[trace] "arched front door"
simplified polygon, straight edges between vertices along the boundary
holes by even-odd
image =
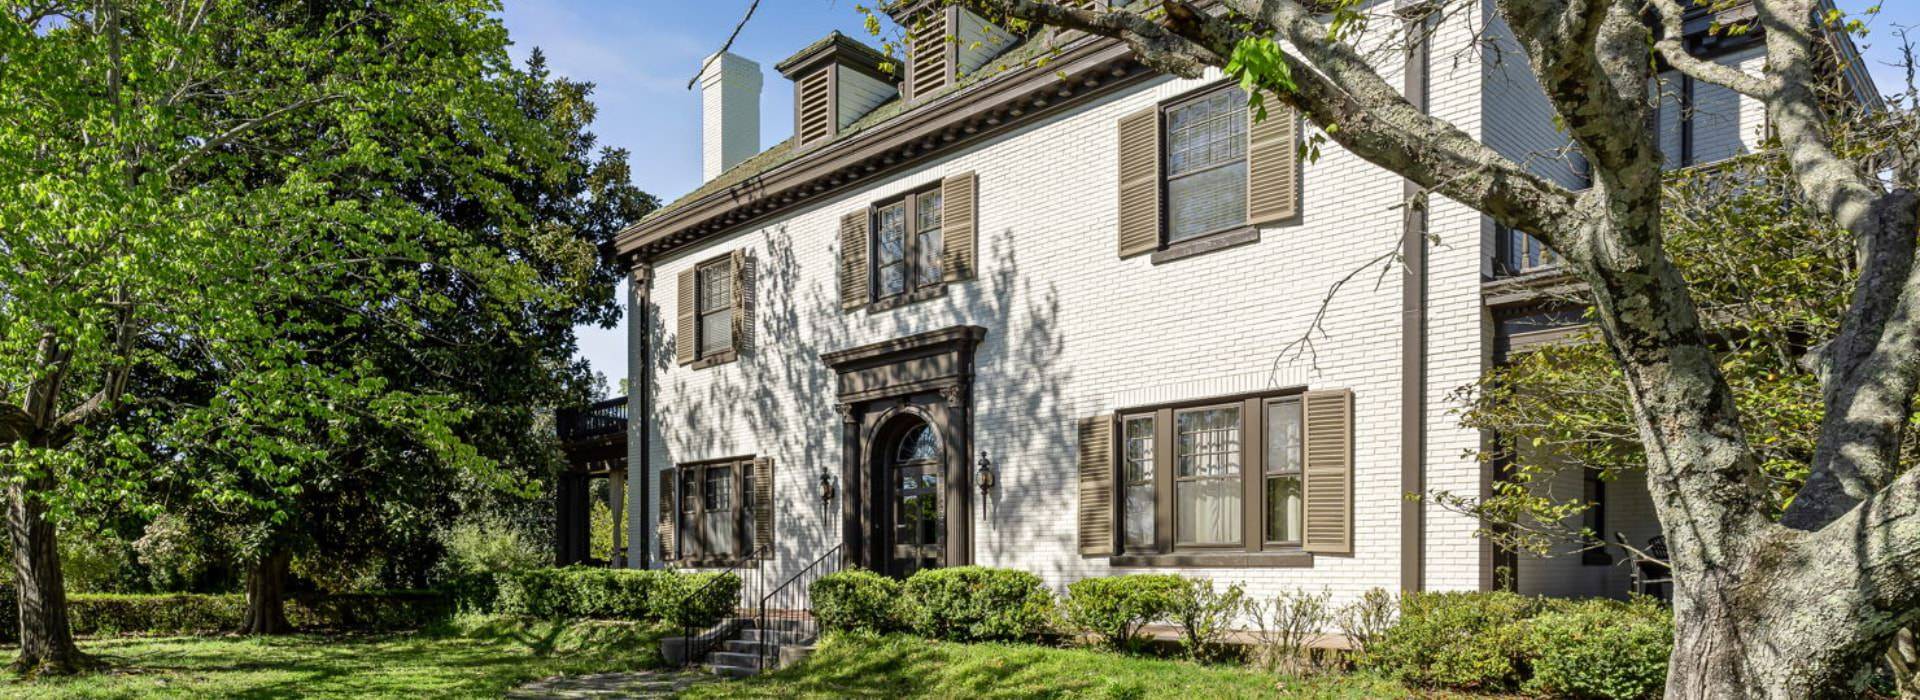
[[[887,427],[880,445],[877,481],[885,486],[887,497],[885,530],[888,574],[902,579],[922,569],[937,568],[945,565],[945,511],[942,479],[943,469],[943,451],[938,433],[923,419],[913,414],[904,414],[895,418]]]

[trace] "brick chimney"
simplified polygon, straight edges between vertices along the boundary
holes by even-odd
[[[702,145],[703,181],[710,181],[726,170],[759,152],[760,114],[760,97],[762,86],[762,71],[757,63],[732,53],[721,53],[703,62],[705,67],[700,76],[702,99]]]

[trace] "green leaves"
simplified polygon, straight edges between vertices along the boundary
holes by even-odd
[[[1248,96],[1250,108],[1258,120],[1267,119],[1267,113],[1264,102],[1268,92],[1290,92],[1296,89],[1291,70],[1284,53],[1276,42],[1266,37],[1256,37],[1241,40],[1236,46],[1224,70],[1228,77],[1238,82]]]

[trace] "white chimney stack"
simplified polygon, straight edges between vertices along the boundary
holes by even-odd
[[[761,69],[757,63],[732,53],[723,52],[704,61],[705,69],[701,72],[703,181],[710,181],[726,170],[759,152]]]

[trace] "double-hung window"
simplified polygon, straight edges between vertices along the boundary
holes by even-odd
[[[732,349],[732,310],[734,305],[733,268],[730,259],[723,258],[700,265],[697,271],[697,320],[698,356],[709,357]]]
[[[1240,408],[1236,405],[1174,411],[1176,461],[1174,510],[1176,545],[1221,546],[1240,544],[1243,518]]]
[[[1248,132],[1247,95],[1240,88],[1228,86],[1165,106],[1163,118],[1165,158],[1166,243],[1175,243],[1246,225],[1248,218]]]
[[[1127,410],[1094,425],[1107,425],[1106,430],[1082,428],[1082,458],[1096,464],[1082,474],[1083,552],[1116,554],[1121,565],[1291,565],[1311,563],[1303,554],[1350,552],[1351,472],[1351,394],[1341,389],[1306,392],[1286,392]],[[1112,448],[1108,478],[1101,478],[1098,463],[1108,455],[1102,447]],[[1110,511],[1110,531],[1100,521]],[[1117,499],[1110,509],[1102,504],[1109,498]],[[1323,529],[1309,532],[1310,521]]]
[[[677,485],[661,506],[662,542],[675,545],[666,549],[665,558],[695,565],[724,564],[752,557],[769,557],[774,538],[772,512],[774,506],[772,458],[739,457],[678,465],[662,473],[663,484]]]
[[[938,289],[944,281],[942,268],[942,191],[936,187],[903,196],[875,207],[873,251],[873,296],[875,301],[888,301]]]

